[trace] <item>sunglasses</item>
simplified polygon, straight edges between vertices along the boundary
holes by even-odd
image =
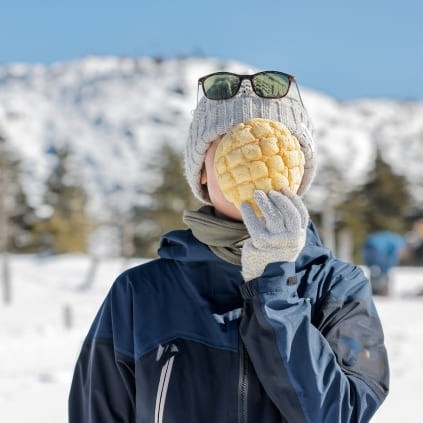
[[[276,99],[285,97],[289,91],[292,82],[294,82],[302,104],[301,96],[294,76],[292,75],[277,71],[264,71],[250,75],[241,75],[229,72],[217,72],[199,78],[198,84],[201,84],[205,97],[212,100],[225,100],[234,97],[238,92],[244,79],[249,80],[255,94],[260,97],[270,99]]]

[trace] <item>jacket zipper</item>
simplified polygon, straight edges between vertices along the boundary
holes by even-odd
[[[155,413],[155,417],[154,422],[157,423],[163,423],[163,417],[164,407],[165,403],[170,379],[175,356],[173,355],[165,362],[162,368],[156,397]]]
[[[248,354],[244,345],[240,339],[240,365],[239,372],[238,395],[238,423],[247,423],[248,415],[247,402],[248,398],[249,376],[249,359]]]

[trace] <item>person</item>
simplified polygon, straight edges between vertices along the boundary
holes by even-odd
[[[387,396],[389,383],[389,370],[382,326],[372,298],[369,281],[359,266],[338,260],[321,242],[302,199],[312,183],[315,174],[316,154],[311,123],[293,77],[276,71],[268,79],[265,72],[253,76],[219,73],[229,79],[228,89],[206,96],[213,84],[213,74],[199,79],[203,94],[194,111],[185,150],[185,173],[193,194],[205,204],[198,210],[185,211],[183,219],[187,227],[163,235],[158,250],[158,258],[125,271],[116,279],[96,316],[84,342],[75,367],[68,403],[70,423],[99,422],[205,423],[260,422],[368,422]],[[256,117],[283,123],[299,140],[305,159],[304,174],[296,195],[288,190],[266,192],[257,190],[254,195],[263,216],[256,215],[249,204],[243,203],[240,210],[227,200],[220,189],[213,164],[219,138],[235,125]]]
[[[362,249],[362,253],[363,261],[369,270],[370,274],[370,279],[373,295],[386,296],[390,295],[391,283],[391,270],[399,264],[400,260],[408,255],[408,251],[406,239],[401,235],[391,231],[385,230],[374,232],[368,235],[363,244]]]

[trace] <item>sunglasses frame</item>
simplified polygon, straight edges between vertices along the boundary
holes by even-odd
[[[258,97],[270,99],[279,99],[285,97],[288,93],[291,87],[293,81],[295,85],[301,102],[302,104],[302,99],[299,90],[295,77],[293,75],[278,71],[263,71],[253,74],[239,74],[223,71],[219,72],[215,72],[204,76],[198,79],[198,86],[202,85],[201,86],[205,97],[211,100],[226,100],[235,97],[241,87],[243,81],[246,79],[250,81],[250,84],[254,92]],[[259,94],[256,90],[254,82],[254,78],[263,74],[274,74],[281,75],[287,78],[289,83],[288,88],[285,94],[281,96],[264,96]],[[217,76],[220,75],[225,75],[236,76],[239,80],[238,85],[233,95],[223,98],[218,99],[211,98],[207,95],[206,90],[204,84],[207,79],[212,76]],[[198,99],[198,92],[197,97]]]

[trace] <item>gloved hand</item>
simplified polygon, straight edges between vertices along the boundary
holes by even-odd
[[[270,191],[267,195],[262,191],[255,191],[254,198],[263,214],[262,218],[257,216],[250,205],[246,203],[241,204],[241,211],[244,223],[251,237],[244,243],[241,254],[242,274],[246,282],[260,276],[264,271],[267,264],[275,262],[294,262],[305,244],[307,226],[309,218],[308,212],[300,197],[288,190],[282,192]]]

